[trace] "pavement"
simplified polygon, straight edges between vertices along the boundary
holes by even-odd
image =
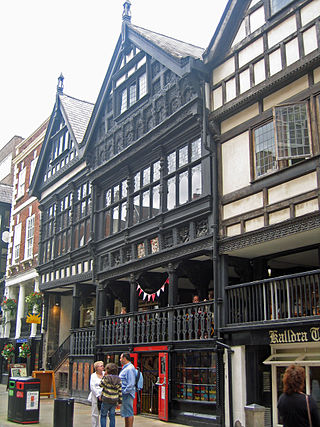
[[[40,399],[40,418],[39,423],[33,424],[14,423],[7,420],[8,404],[8,393],[5,385],[0,384],[0,427],[10,427],[20,425],[38,425],[42,427],[53,427],[54,398],[42,397]],[[79,403],[75,403],[74,408],[73,427],[91,427],[91,406]],[[134,427],[155,427],[159,426],[166,427],[164,426],[173,427],[184,427],[180,424],[178,424],[161,421],[156,418],[147,416],[140,415],[134,417]],[[116,415],[116,427],[124,427],[124,419],[122,419],[120,415]],[[60,427],[59,425],[54,427]]]

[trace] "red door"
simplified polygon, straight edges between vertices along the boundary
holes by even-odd
[[[158,415],[159,419],[164,421],[168,421],[168,353],[159,353],[159,377],[157,382],[158,388]]]
[[[138,365],[138,354],[136,353],[132,353],[130,354],[133,365],[134,365],[136,369]],[[137,415],[137,393],[136,393],[133,404],[134,415]]]

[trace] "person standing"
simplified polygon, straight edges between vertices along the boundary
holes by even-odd
[[[131,358],[129,353],[122,353],[120,357],[120,361],[122,365],[122,369],[119,375],[121,380],[122,388],[122,396],[121,415],[125,420],[125,427],[132,427],[134,422],[133,403],[135,395],[136,389],[135,385],[136,379],[136,370],[134,366],[131,362]]]
[[[90,393],[88,397],[88,401],[90,401],[92,406],[92,411],[91,415],[92,419],[92,427],[99,427],[99,419],[98,398],[100,401],[100,397],[102,392],[102,388],[100,387],[100,383],[103,377],[104,373],[104,361],[96,361],[94,364],[94,368],[95,372],[91,374],[90,381]]]
[[[320,420],[317,405],[312,396],[305,395],[302,391],[304,389],[305,379],[305,371],[303,367],[295,365],[292,365],[287,368],[283,377],[283,392],[278,401],[278,407],[279,413],[282,418],[283,424],[284,427],[308,427],[312,425],[312,427],[320,427]]]
[[[108,363],[106,366],[106,375],[102,379],[100,385],[102,388],[101,400],[102,400],[100,419],[101,427],[106,427],[106,418],[109,413],[109,427],[115,427],[115,414],[116,406],[121,403],[122,397],[121,381],[118,375],[118,368],[116,364],[112,363]]]

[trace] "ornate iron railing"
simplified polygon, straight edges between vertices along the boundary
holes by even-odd
[[[100,345],[157,343],[162,342],[188,340],[208,339],[213,337],[213,301],[206,301],[206,302],[195,304],[188,304],[135,313],[133,314],[109,316],[99,320]]]
[[[82,329],[71,330],[71,355],[91,356],[94,355],[95,343],[95,328],[84,328]]]
[[[60,366],[61,363],[69,356],[70,352],[70,344],[71,340],[69,335],[53,354],[50,356],[49,360],[50,368],[53,370]]]
[[[320,270],[313,271],[263,280],[226,287],[226,324],[239,324],[251,322],[273,321],[278,320],[294,318],[303,318],[307,316],[313,316],[320,315]]]

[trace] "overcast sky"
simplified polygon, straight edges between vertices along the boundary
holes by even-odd
[[[0,103],[0,146],[4,146],[15,134],[25,138],[32,134],[51,113],[54,104],[58,76],[62,72],[64,76],[64,92],[73,97],[95,103],[121,30],[123,0],[1,0],[0,5],[0,55],[1,60],[0,75],[1,92]],[[131,0],[132,23],[141,27],[185,41],[204,48],[208,46],[228,0]]]

